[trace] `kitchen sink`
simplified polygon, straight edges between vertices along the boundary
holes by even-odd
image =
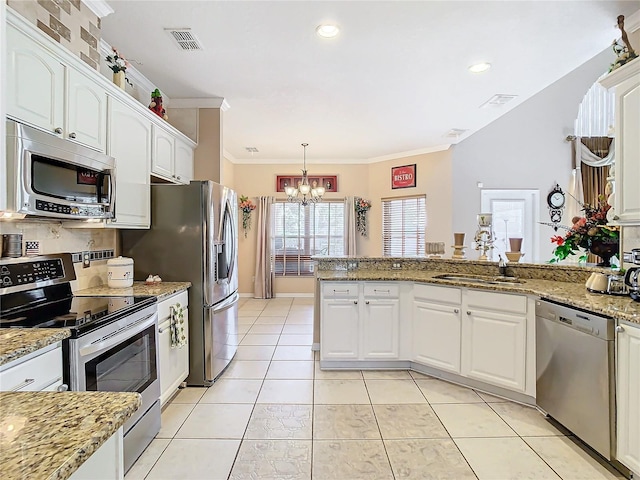
[[[438,275],[435,275],[434,278],[444,280],[458,281],[463,282],[483,284],[487,284],[518,285],[524,283],[524,281],[516,277],[500,276],[485,276],[479,275],[457,274],[442,274]]]

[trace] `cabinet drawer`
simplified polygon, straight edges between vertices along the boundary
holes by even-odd
[[[520,313],[526,313],[527,309],[527,297],[523,295],[519,295],[491,292],[486,292],[474,290],[468,290],[467,295],[467,306],[471,308],[479,308],[494,311],[498,311]]]
[[[334,298],[357,297],[358,295],[358,283],[342,283],[340,282],[336,283],[332,283],[324,284],[322,288],[322,293],[325,298]]]
[[[169,318],[170,314],[170,307],[178,302],[183,307],[188,306],[188,289],[164,300],[158,304],[158,319],[159,325],[165,320]]]
[[[61,348],[57,347],[47,352],[11,367],[5,370],[0,373],[0,391],[39,391],[47,387],[53,383],[62,380],[62,357]]]
[[[398,284],[384,283],[364,283],[364,296],[367,297],[390,298],[398,298],[400,289]]]
[[[428,300],[440,303],[447,303],[455,305],[461,304],[461,291],[459,288],[420,284],[415,284],[413,290],[414,294],[414,298]]]

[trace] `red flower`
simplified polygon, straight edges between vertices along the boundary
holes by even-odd
[[[554,243],[555,243],[559,246],[563,245],[564,243],[564,238],[561,236],[555,236],[551,237],[551,242]]]

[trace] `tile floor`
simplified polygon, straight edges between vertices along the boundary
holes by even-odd
[[[321,371],[311,349],[313,305],[310,298],[278,298],[270,300],[242,299],[239,311],[240,346],[233,363],[211,388],[187,388],[181,391],[162,413],[162,428],[157,437],[128,473],[126,479],[310,480],[401,479],[481,480],[536,479],[591,480],[624,478],[599,463],[541,416],[536,410],[422,375],[405,371]]]

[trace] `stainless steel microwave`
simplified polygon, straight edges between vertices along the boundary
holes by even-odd
[[[114,217],[115,199],[115,162],[114,158],[84,146],[11,120],[7,120],[6,148],[7,152],[7,210],[13,213],[65,219],[108,219]]]

